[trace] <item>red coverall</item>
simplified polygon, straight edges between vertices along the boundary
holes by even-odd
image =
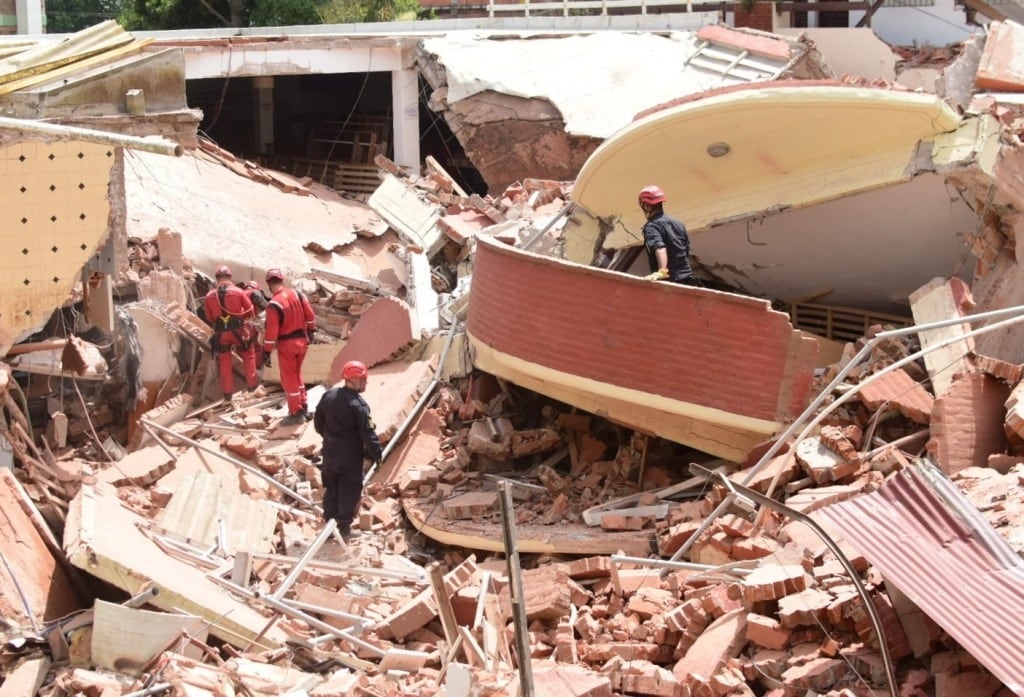
[[[264,354],[269,354],[273,349],[276,341],[281,384],[287,395],[289,415],[305,414],[307,410],[307,395],[301,371],[308,345],[308,338],[315,329],[315,315],[307,298],[293,289],[281,287],[268,304],[263,349]]]
[[[258,380],[253,328],[248,320],[255,316],[253,305],[244,291],[236,286],[229,280],[223,280],[204,297],[204,309],[206,320],[214,329],[213,347],[217,355],[220,384],[225,397],[230,397],[234,390],[232,351],[237,352],[241,359],[248,388],[253,389],[259,385]]]

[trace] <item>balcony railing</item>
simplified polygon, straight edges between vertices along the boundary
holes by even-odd
[[[608,15],[616,12],[645,15],[651,10],[668,7],[676,7],[681,12],[692,12],[715,11],[730,3],[714,2],[706,3],[681,0],[526,0],[519,2],[496,2],[492,0],[487,3],[488,16],[493,18],[497,15],[510,14],[529,17],[533,15],[542,16],[550,16],[556,14],[566,17],[574,15]]]

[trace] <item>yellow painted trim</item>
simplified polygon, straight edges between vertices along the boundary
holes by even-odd
[[[537,554],[568,554],[605,555],[623,552],[628,555],[647,556],[654,541],[655,531],[651,529],[623,532],[608,532],[599,527],[588,527],[581,523],[570,526],[530,524],[517,527],[517,548],[520,553]],[[403,498],[403,509],[411,523],[423,534],[443,544],[484,551],[504,553],[501,523],[473,524],[474,530],[459,529],[464,521],[444,521],[449,524],[445,527],[428,523],[416,499]]]
[[[653,434],[734,461],[742,461],[753,446],[781,430],[783,423],[742,416],[719,409],[686,402],[629,388],[621,387],[551,369],[498,351],[467,331],[476,366],[499,377],[645,433]]]

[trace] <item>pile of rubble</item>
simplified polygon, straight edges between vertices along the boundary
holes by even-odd
[[[504,480],[518,488],[515,524],[555,527],[592,518],[596,537],[616,529],[652,533],[657,555],[530,555],[521,573],[534,694],[590,695],[895,694],[996,694],[1007,688],[830,525],[831,542],[785,514],[757,506],[741,492],[776,493],[789,509],[805,515],[877,491],[898,473],[922,467],[932,453],[971,502],[1018,552],[1022,543],[1018,519],[1022,467],[1012,445],[1022,438],[1016,394],[1021,367],[966,355],[946,393],[934,398],[914,341],[887,337],[873,346],[868,361],[852,366],[853,351],[822,375],[822,426],[805,439],[768,443],[743,464],[705,460],[687,480],[690,461],[677,447],[632,432],[612,451],[600,437],[614,426],[539,398],[523,413],[510,413],[508,392],[487,400],[464,379],[444,385],[429,413],[441,439],[434,453],[409,453],[368,487],[359,522],[363,535],[347,545],[317,516],[319,439],[307,425],[280,427],[271,393],[192,410],[188,398],[177,398],[139,419],[147,438],[117,461],[88,461],[73,452],[39,452],[30,438],[17,438],[20,469],[3,473],[4,512],[19,538],[40,538],[35,558],[4,545],[8,570],[48,559],[54,582],[15,572],[6,610],[3,694],[186,695],[517,694],[519,676],[509,564],[502,556],[439,548],[403,522],[406,500],[428,501],[442,518],[466,516],[452,501],[468,491],[488,496],[468,515],[497,533],[502,523],[491,487]],[[57,544],[37,508],[39,500],[66,512],[63,546]],[[28,425],[5,370],[5,410],[16,434]],[[965,452],[957,428],[1003,436],[1009,447],[983,443]],[[991,391],[1010,406],[1003,423],[985,423]],[[66,614],[41,616],[59,589]],[[100,577],[121,591],[99,590],[82,572]],[[962,400],[976,399],[967,425]],[[129,550],[128,561],[118,560],[117,546]],[[858,398],[836,404],[851,390]]]
[[[209,328],[191,311],[209,281],[176,254],[174,231],[131,243],[131,283],[157,293],[163,272],[187,281],[188,293],[143,299],[122,309],[125,333],[107,344],[78,336],[75,311],[62,311],[44,333],[12,350],[0,373],[10,468],[0,468],[0,505],[9,534],[0,545],[6,572],[0,587],[4,635],[0,695],[134,695],[561,695],[903,695],[1020,693],[1017,673],[978,632],[965,631],[959,609],[938,604],[906,578],[930,575],[939,599],[956,591],[940,570],[954,562],[911,555],[915,540],[895,538],[867,509],[904,488],[931,502],[925,481],[956,485],[925,509],[954,529],[948,539],[985,546],[1011,567],[1024,544],[1019,513],[1024,437],[1021,367],[979,355],[963,327],[936,339],[932,329],[876,329],[820,374],[812,405],[800,420],[739,462],[719,460],[561,404],[473,369],[461,332],[476,237],[556,248],[570,185],[546,180],[521,181],[497,198],[468,195],[436,165],[419,178],[378,157],[385,187],[398,187],[438,220],[427,236],[396,214],[389,229],[363,235],[355,246],[386,248],[395,263],[366,279],[318,270],[295,283],[315,301],[319,332],[309,358],[312,407],[348,358],[359,357],[372,366],[367,395],[388,453],[379,471],[369,471],[357,538],[347,544],[321,516],[320,439],[309,424],[282,425],[284,397],[272,383],[228,401],[210,401]],[[153,316],[178,344],[174,377],[148,384],[138,375],[137,319]],[[919,291],[916,321],[960,328],[970,293],[954,278]],[[417,289],[411,258],[422,251],[430,260],[429,283],[448,325],[444,348],[413,330]],[[1021,619],[1019,606],[986,607],[982,596],[973,610],[986,627]],[[61,381],[22,388],[17,372]],[[862,513],[860,527],[843,519],[851,509]],[[961,591],[978,579],[961,575]]]

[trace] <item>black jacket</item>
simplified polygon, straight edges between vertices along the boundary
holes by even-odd
[[[314,414],[314,428],[323,438],[323,456],[325,461],[353,463],[357,462],[361,464],[364,458],[377,462],[382,457],[382,448],[375,430],[375,426],[371,418],[369,406],[359,393],[345,386],[340,386],[328,390],[319,401]]]

